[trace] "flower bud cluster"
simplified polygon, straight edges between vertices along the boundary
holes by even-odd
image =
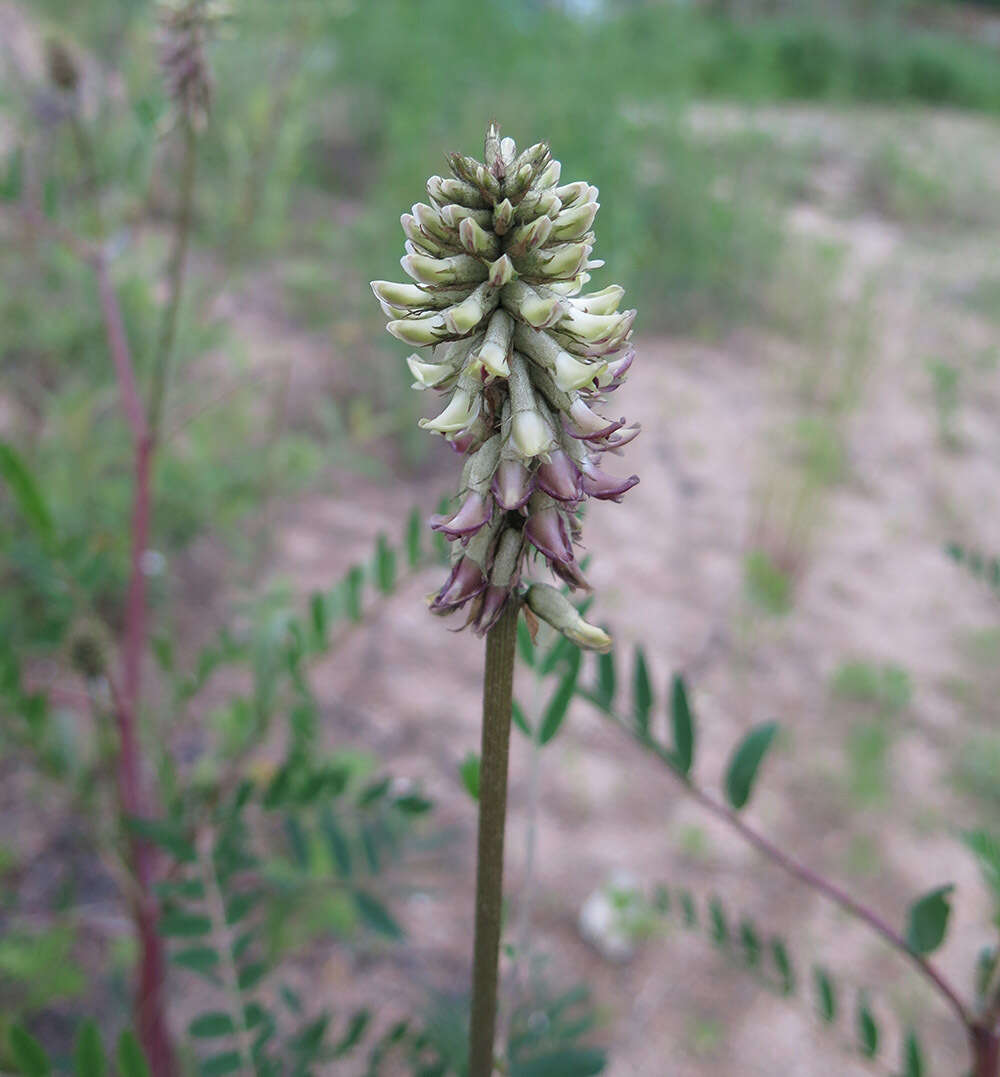
[[[587,586],[575,557],[581,505],[588,498],[618,501],[639,479],[608,474],[601,465],[605,453],[617,454],[638,432],[638,426],[605,417],[594,409],[621,383],[635,356],[631,341],[635,310],[619,311],[624,289],[615,285],[584,294],[590,270],[604,264],[592,259],[598,191],[584,181],[560,185],[560,166],[543,142],[521,151],[492,124],[486,133],[484,163],[459,154],[449,154],[450,177],[433,176],[427,183],[429,203],[417,203],[401,220],[406,239],[402,268],[413,283],[372,282],[372,288],[389,320],[388,331],[403,342],[431,350],[406,359],[417,389],[431,389],[447,397],[441,412],[420,426],[446,438],[466,459],[454,512],[433,518],[430,525],[454,543],[451,574],[430,605],[439,614],[468,606],[468,621],[482,634],[496,622],[512,594],[521,595],[521,573],[528,557],[542,557],[559,579],[573,588]],[[546,590],[536,612],[583,646],[602,648],[607,637],[573,618]]]

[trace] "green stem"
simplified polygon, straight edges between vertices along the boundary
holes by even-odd
[[[494,1071],[494,1042],[497,1002],[498,963],[502,915],[503,859],[514,661],[516,653],[516,634],[519,603],[513,600],[487,636],[484,681],[482,743],[479,791],[479,815],[472,998],[470,1028],[469,1077],[489,1077]]]
[[[191,121],[185,118],[182,122],[184,139],[180,184],[178,216],[167,270],[168,286],[168,299],[161,322],[153,364],[148,413],[153,441],[158,440],[169,369],[174,349],[182,297],[185,266],[193,216],[193,200],[197,158],[197,134]]]

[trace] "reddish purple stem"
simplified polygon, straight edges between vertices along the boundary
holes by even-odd
[[[143,657],[147,640],[147,595],[142,560],[149,543],[151,520],[151,473],[155,445],[141,400],[118,298],[102,255],[95,258],[102,312],[123,410],[133,438],[133,493],[131,524],[130,570],[126,601],[120,690],[114,694],[119,744],[117,779],[120,809],[124,817],[144,818],[150,814],[142,777],[142,763],[138,732]],[[154,1077],[172,1077],[177,1068],[165,1013],[166,957],[163,941],[157,931],[157,905],[153,893],[155,849],[136,835],[129,838],[129,854],[136,885],[133,901],[133,914],[140,947],[139,967],[134,1002],[139,1037]]]

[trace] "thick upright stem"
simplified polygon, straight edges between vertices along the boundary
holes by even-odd
[[[518,604],[513,600],[487,636],[484,681],[482,740],[479,793],[479,814],[474,953],[470,1031],[469,1077],[490,1077],[494,1069],[494,1042],[497,1002],[498,965],[502,912],[503,865],[509,747]]]

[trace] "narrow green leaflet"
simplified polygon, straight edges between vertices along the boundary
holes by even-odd
[[[349,569],[342,584],[345,598],[345,605],[349,618],[358,623],[362,617],[362,603],[361,598],[364,579],[364,574],[360,566],[355,565]]]
[[[909,1031],[904,1042],[903,1055],[903,1071],[901,1077],[925,1077],[926,1069],[921,1046],[914,1032]]]
[[[20,512],[44,544],[48,545],[54,539],[54,526],[51,514],[38,484],[20,455],[8,442],[0,439],[0,476],[10,493]]]
[[[794,969],[785,944],[780,938],[773,938],[770,945],[772,958],[780,980],[779,987],[782,994],[788,996],[794,992],[796,985]]]
[[[104,1077],[107,1069],[107,1062],[99,1031],[96,1024],[92,1019],[81,1024],[77,1033],[74,1048],[74,1067],[75,1077]]]
[[[129,1028],[122,1032],[118,1042],[117,1060],[120,1077],[150,1077],[150,1070],[142,1049],[136,1036]]]
[[[643,650],[637,646],[634,653],[632,685],[632,693],[633,715],[637,728],[644,737],[648,734],[650,717],[653,701],[653,694],[647,665]]]
[[[396,578],[396,553],[389,545],[385,535],[379,534],[376,541],[375,567],[375,582],[380,591],[384,594],[388,594],[392,592],[395,586]]]
[[[512,701],[512,720],[515,726],[524,734],[530,738],[533,738],[533,732],[530,724],[522,708],[516,699]]]
[[[185,834],[181,825],[171,819],[149,819],[130,816],[125,819],[126,827],[132,834],[160,847],[180,862],[191,863],[196,859],[196,853],[193,845]]]
[[[323,805],[320,810],[320,827],[326,840],[330,855],[332,864],[340,876],[346,878],[351,875],[353,859],[350,844],[329,805]]]
[[[465,788],[474,800],[478,800],[480,784],[480,760],[477,754],[469,752],[459,767],[460,777]]]
[[[835,1020],[837,1013],[837,996],[833,982],[826,970],[818,966],[813,969],[814,982],[817,998],[817,1009],[820,1016],[826,1023],[831,1023]]]
[[[317,645],[321,647],[326,645],[328,638],[328,614],[325,596],[319,592],[314,592],[310,597],[309,601],[310,619],[313,632]]]
[[[713,896],[709,901],[708,907],[709,915],[709,929],[712,942],[721,946],[727,945],[729,941],[729,928],[724,908],[719,898]]]
[[[524,618],[522,617],[518,619],[517,630],[517,640],[518,652],[523,662],[529,667],[534,667],[535,662],[534,647],[529,630]]]
[[[1000,901],[1000,839],[984,829],[963,832],[962,841],[975,856],[987,885],[992,891],[995,897]]]
[[[15,1024],[10,1029],[8,1036],[8,1042],[11,1054],[21,1073],[27,1077],[47,1077],[51,1070],[49,1059],[45,1051],[39,1042],[19,1024]]]
[[[173,953],[170,959],[173,964],[189,969],[213,981],[218,980],[215,971],[219,963],[219,955],[214,949],[208,946],[198,946],[187,948]]]
[[[417,567],[422,557],[422,543],[423,525],[420,512],[415,508],[411,512],[408,518],[405,538],[408,565],[411,569]]]
[[[732,757],[725,778],[725,789],[727,798],[731,806],[737,810],[742,809],[750,799],[759,768],[778,730],[777,724],[772,722],[758,726],[751,731],[737,748]]]
[[[220,1011],[204,1013],[194,1018],[188,1026],[189,1035],[196,1038],[211,1038],[232,1035],[235,1031],[235,1024],[230,1014]]]
[[[550,742],[559,730],[564,720],[575,691],[581,662],[580,651],[575,647],[569,660],[569,666],[544,711],[538,731],[538,744],[544,745]]]
[[[612,706],[616,691],[616,676],[615,659],[613,651],[597,654],[597,683],[594,695],[595,702],[603,709],[607,710]]]
[[[604,1052],[597,1048],[577,1047],[564,1047],[527,1060],[519,1060],[512,1063],[510,1069],[511,1077],[594,1077],[604,1071],[607,1059]]]
[[[254,962],[245,966],[239,970],[237,978],[238,986],[241,991],[249,991],[259,984],[268,971],[266,962]]]
[[[332,1058],[340,1058],[350,1052],[362,1038],[371,1021],[371,1013],[366,1010],[361,1010],[353,1015],[343,1036],[332,1048]]]
[[[236,925],[246,917],[259,903],[264,897],[264,892],[260,890],[252,890],[235,894],[226,904],[226,922],[228,926]]]
[[[692,928],[697,926],[698,921],[697,908],[693,896],[687,891],[682,891],[679,896],[682,913],[683,923],[686,928]]]
[[[745,962],[749,968],[756,968],[760,962],[762,948],[759,935],[754,924],[748,920],[744,920],[740,923],[739,936]]]
[[[670,708],[674,747],[673,753],[676,769],[686,777],[689,773],[693,764],[695,741],[695,728],[684,679],[679,675],[675,675],[672,680],[670,698]]]
[[[392,939],[401,939],[404,933],[399,925],[380,901],[369,893],[362,890],[356,890],[353,895],[356,907],[363,922],[371,929],[377,933]]]
[[[217,1054],[200,1063],[199,1070],[201,1077],[225,1077],[225,1075],[239,1071],[244,1068],[244,1063],[239,1051],[232,1050],[223,1053]]]
[[[192,914],[179,911],[166,912],[161,918],[158,927],[160,934],[169,937],[193,937],[210,934],[212,927],[209,917],[198,914]]]
[[[538,668],[542,677],[547,676],[551,673],[564,661],[573,661],[572,651],[579,651],[568,638],[560,634],[542,658]]]
[[[945,885],[930,892],[916,901],[909,909],[906,937],[907,944],[914,953],[922,955],[930,954],[940,946],[944,940],[951,909],[948,899],[954,889],[954,885]]]
[[[416,793],[409,793],[397,797],[394,802],[394,807],[399,811],[407,815],[418,815],[423,814],[429,811],[433,808],[433,802],[421,795]]]
[[[872,1012],[867,998],[862,994],[859,999],[857,1018],[858,1047],[861,1054],[867,1058],[874,1058],[878,1052],[879,1042],[879,1029]]]

